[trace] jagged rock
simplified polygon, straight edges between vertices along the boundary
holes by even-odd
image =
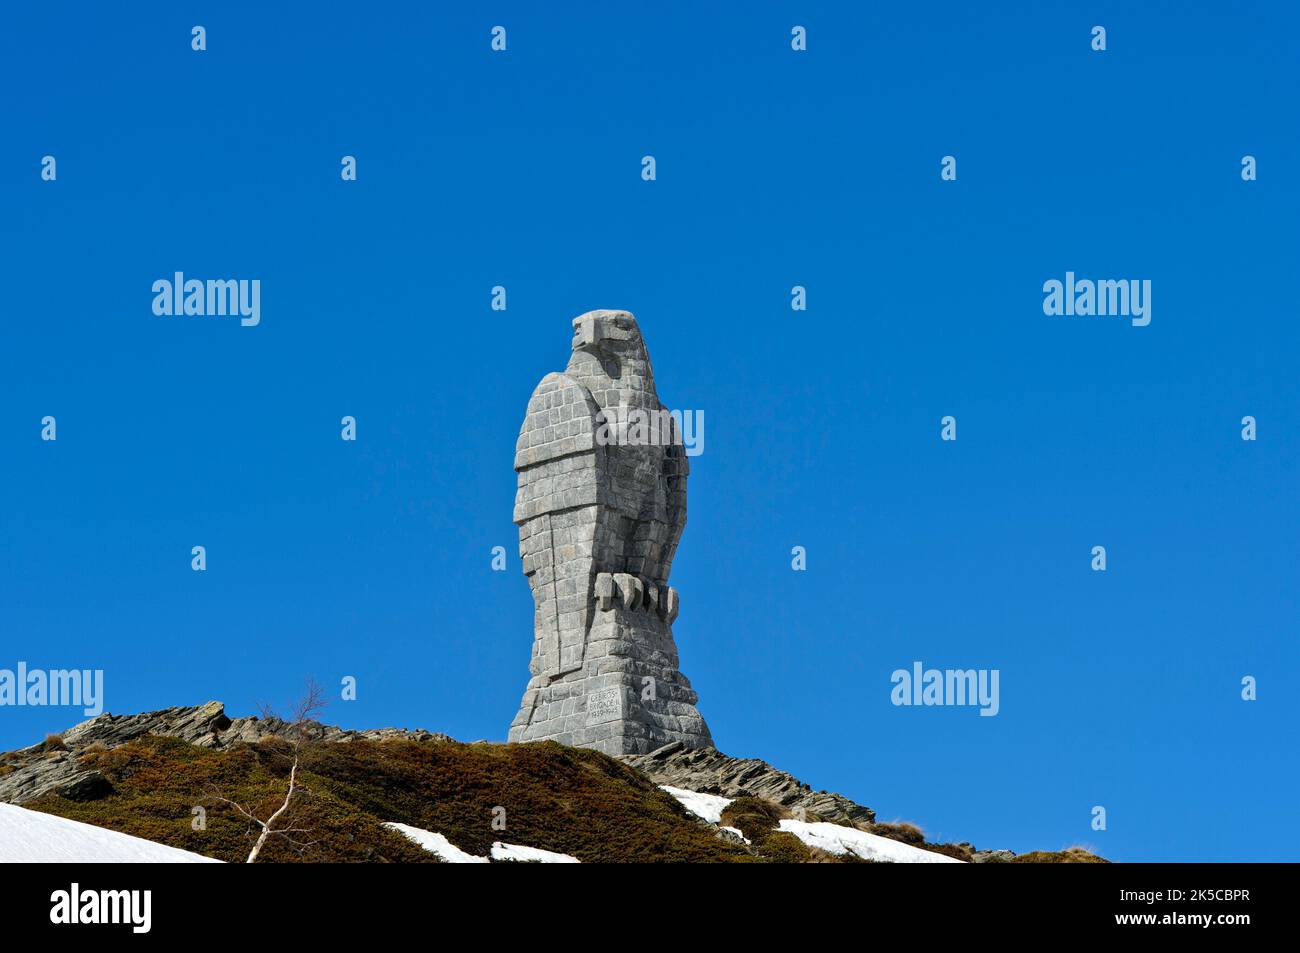
[[[621,760],[645,774],[658,784],[732,798],[751,796],[774,802],[792,810],[802,808],[830,821],[874,822],[875,812],[838,794],[822,791],[814,792],[808,785],[758,759],[742,759],[730,757],[713,748],[688,748],[679,742],[673,742],[647,754],[624,756]]]
[[[79,775],[76,779],[62,788],[59,792],[62,796],[74,801],[91,801],[106,797],[114,792],[114,788],[110,781],[100,772],[91,770]]]
[[[63,742],[71,748],[81,748],[98,742],[111,748],[145,735],[173,737],[204,747],[219,747],[221,734],[229,728],[232,722],[225,715],[222,703],[214,701],[200,706],[190,707],[175,707],[153,712],[121,716],[105,713],[75,726],[62,734]]]
[[[430,732],[424,729],[417,729],[413,730],[393,728],[383,728],[360,731],[351,731],[343,732],[344,737],[332,740],[351,741],[356,739],[379,741],[393,739],[399,739],[419,741],[448,741],[453,740],[450,736],[443,733]]]
[[[20,804],[56,790],[74,780],[81,772],[75,757],[67,752],[44,753],[38,745],[24,750],[31,753],[14,752],[7,756],[4,766],[13,770],[0,777],[0,801]]]
[[[1003,862],[1009,862],[1015,859],[1015,853],[1009,850],[982,850],[972,852],[972,863]]]
[[[278,718],[228,718],[221,702],[213,701],[200,706],[176,707],[133,715],[103,714],[75,725],[61,735],[66,750],[49,750],[44,742],[5,755],[2,767],[12,769],[0,775],[0,802],[22,804],[55,792],[75,800],[87,800],[112,794],[111,784],[100,773],[83,769],[79,759],[91,745],[111,749],[148,735],[176,738],[206,748],[225,748],[237,743],[253,743],[270,736],[286,737],[292,733],[292,725]],[[319,739],[329,742],[405,738],[420,741],[452,740],[447,735],[420,730],[386,728],[357,731],[312,723]]]
[[[743,835],[739,833],[735,830],[719,826],[716,830],[715,836],[720,840],[740,846],[749,846]]]

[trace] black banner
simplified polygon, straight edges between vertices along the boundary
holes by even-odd
[[[536,933],[534,914],[547,898],[570,897],[565,906],[589,920],[637,924],[667,919],[727,916],[807,923],[811,943],[824,928],[870,935],[881,929],[914,929],[936,941],[947,935],[973,942],[1009,940],[1024,930],[1048,929],[1065,938],[1134,933],[1184,942],[1198,938],[1226,944],[1284,922],[1280,911],[1295,871],[1289,865],[1259,864],[991,865],[982,870],[926,865],[863,865],[822,873],[734,868],[705,871],[662,866],[621,867],[611,883],[611,871],[535,869],[502,874],[499,864],[451,872],[444,866],[256,865],[235,872],[217,865],[11,865],[3,871],[9,883],[0,894],[3,921],[10,935],[114,935],[129,943],[154,940],[257,941],[316,938],[332,941],[377,930],[426,933],[431,941],[465,930]]]

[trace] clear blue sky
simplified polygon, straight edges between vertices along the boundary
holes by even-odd
[[[435,5],[166,4],[14,6],[1,33],[4,308],[0,336],[0,665],[104,668],[108,710],[123,713],[221,699],[235,715],[294,696],[304,676],[359,679],[359,700],[332,704],[326,719],[346,726],[417,725],[467,739],[503,739],[526,682],[533,621],[512,525],[514,440],[532,387],[567,360],[572,316],[593,308],[626,308],[639,316],[666,404],[705,411],[705,453],[693,461],[689,522],[671,580],[682,595],[678,648],[721,750],[767,761],[942,837],[1020,851],[1087,843],[1114,859],[1294,859],[1300,532],[1300,323],[1296,319],[1298,19],[1293,4],[1082,3],[878,5],[665,3],[618,12],[603,4],[500,4],[470,15]],[[151,283],[173,274],[262,279],[262,323],[153,316]],[[891,706],[889,673],[912,664],[1000,669],[1002,712]],[[1065,273],[1153,281],[1153,322],[1044,316],[1042,283]],[[76,710],[0,708],[0,749],[31,743],[82,718]],[[508,53],[488,50],[494,24],[508,28]],[[340,157],[357,156],[359,181],[340,181]],[[789,50],[792,25],[808,27],[808,52]],[[358,442],[338,439],[343,414],[358,418]],[[943,415],[958,417],[958,442],[939,441]],[[1242,155],[1258,157],[1259,181],[1241,181]],[[207,546],[208,571],[190,571],[191,546]],[[1108,51],[1089,50],[1092,25],[1108,28]],[[792,285],[808,287],[808,311],[789,309]],[[1108,571],[1089,570],[1092,546],[1108,547]],[[1243,675],[1259,679],[1259,701],[1240,700]],[[508,288],[508,312],[488,308],[495,284]],[[57,443],[38,437],[45,414],[58,418]],[[206,26],[208,51],[190,50],[192,25]],[[1245,414],[1259,419],[1256,443],[1239,439]],[[958,181],[939,180],[946,154],[958,157]],[[793,545],[807,547],[808,571],[790,570]],[[509,550],[508,572],[490,571],[495,545]],[[657,157],[658,181],[640,180],[644,154]],[[1108,830],[1090,830],[1092,806],[1107,807]],[[57,157],[57,181],[39,179],[44,154]]]

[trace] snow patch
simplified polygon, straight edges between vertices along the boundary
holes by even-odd
[[[578,859],[570,855],[529,847],[495,842],[491,849],[491,856],[494,860],[503,861],[549,863],[579,863]]]
[[[836,855],[851,854],[863,859],[880,862],[911,863],[963,863],[957,859],[852,828],[826,822],[808,822],[786,819],[780,821],[779,829],[793,834],[809,847],[814,847]]]
[[[218,860],[119,832],[0,802],[0,863],[222,863]]]
[[[721,812],[734,800],[720,796],[700,793],[661,784],[660,788],[673,796],[685,807],[687,811],[713,824],[719,824],[721,820]]]
[[[436,855],[445,863],[490,863],[489,858],[472,855],[455,847],[444,835],[400,823],[386,822],[382,826],[398,831],[424,849]]]
[[[385,822],[383,826],[399,832],[426,850],[436,855],[445,863],[488,863],[492,860],[503,861],[549,863],[579,863],[578,859],[570,855],[534,848],[497,842],[492,845],[490,857],[482,857],[468,853],[456,847],[442,834],[395,822]]]
[[[723,826],[720,829],[735,835],[746,844],[751,844],[750,840],[744,836],[744,834],[738,829],[733,827]]]

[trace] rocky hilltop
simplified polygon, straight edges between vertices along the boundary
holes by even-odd
[[[716,750],[669,743],[650,753],[618,757],[548,741],[523,744],[460,743],[441,733],[391,728],[357,731],[312,723],[314,743],[301,768],[304,788],[294,825],[314,832],[309,850],[272,840],[264,859],[276,861],[376,861],[431,862],[548,856],[591,862],[664,861],[697,862],[978,862],[1099,861],[1082,849],[1016,856],[1007,851],[979,851],[969,844],[933,844],[912,824],[877,824],[873,810],[838,794],[816,790],[762,760],[730,757]],[[215,858],[237,862],[248,852],[249,824],[230,805],[276,804],[283,800],[291,725],[277,718],[228,717],[219,701],[134,715],[103,714],[29,747],[0,755],[0,800]],[[201,812],[207,821],[202,827],[190,823]]]
[[[0,802],[22,804],[52,793],[76,800],[100,787],[94,772],[81,766],[79,752],[97,746],[111,749],[146,736],[173,738],[204,748],[223,749],[234,745],[255,743],[269,737],[285,737],[290,726],[280,718],[227,717],[222,702],[212,701],[200,706],[176,707],[133,715],[103,714],[78,724],[53,739],[8,754],[4,765],[11,770],[0,777]],[[828,820],[874,822],[875,812],[838,794],[813,790],[806,784],[760,760],[729,757],[713,748],[688,749],[678,741],[645,755],[627,755],[620,759],[659,784],[731,798],[757,797],[793,810],[804,809]],[[388,728],[360,731],[319,724],[319,736],[326,742],[397,739],[453,741],[446,733]]]
[[[200,706],[171,708],[133,715],[100,714],[38,744],[6,754],[0,766],[0,802],[22,804],[53,793],[74,800],[88,800],[104,789],[105,780],[99,772],[85,767],[81,755],[91,749],[112,749],[147,736],[178,739],[201,748],[222,749],[235,745],[256,743],[268,737],[286,737],[291,726],[280,718],[228,717],[221,702],[212,701]],[[448,735],[426,731],[389,728],[359,731],[318,724],[321,740],[332,742],[402,738],[414,740],[451,740]]]

